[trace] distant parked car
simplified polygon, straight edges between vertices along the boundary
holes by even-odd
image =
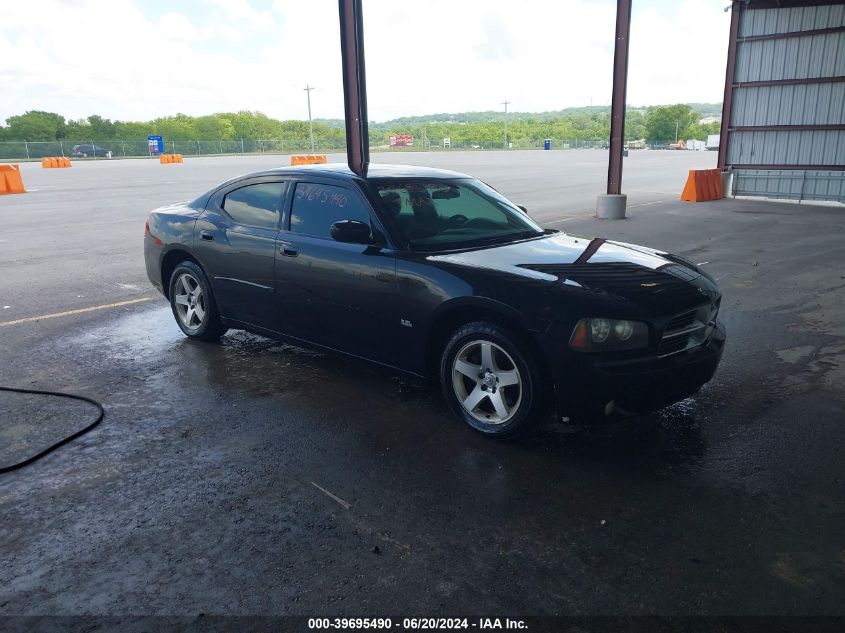
[[[102,147],[90,144],[73,145],[72,152],[73,156],[82,157],[96,156],[110,158],[112,157],[112,151]]]

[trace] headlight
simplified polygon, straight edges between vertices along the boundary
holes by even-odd
[[[622,341],[628,341],[633,334],[634,326],[631,321],[621,320],[615,323],[613,331],[616,338]]]
[[[611,330],[611,325],[609,320],[605,319],[592,319],[590,323],[590,328],[592,341],[596,343],[604,343],[607,339]]]
[[[646,348],[649,343],[648,326],[644,323],[635,321],[597,318],[586,318],[580,320],[576,325],[570,338],[569,344],[574,350],[599,352],[604,351],[619,351]]]

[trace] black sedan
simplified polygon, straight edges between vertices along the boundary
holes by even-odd
[[[243,176],[222,184],[192,201],[154,210],[146,220],[144,245],[147,274],[154,285],[169,299],[177,324],[190,339],[216,340],[230,328],[244,329],[289,342],[346,353],[416,375],[437,377],[453,411],[478,431],[503,438],[523,432],[554,411],[573,420],[654,410],[694,394],[716,372],[726,335],[717,318],[721,295],[713,279],[691,262],[668,253],[602,239],[587,239],[539,227],[522,209],[482,182],[455,172],[407,166],[371,165],[365,180],[340,164],[277,169]]]

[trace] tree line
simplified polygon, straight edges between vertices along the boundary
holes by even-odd
[[[0,141],[34,141],[103,142],[111,140],[143,140],[149,135],[159,134],[169,141],[209,141],[277,139],[297,141],[309,139],[308,121],[273,119],[259,112],[218,113],[199,117],[179,114],[143,122],[111,120],[98,115],[71,121],[56,113],[34,110],[7,118],[5,126],[0,126]],[[476,143],[494,146],[504,142],[504,113],[488,112],[457,115],[431,115],[427,117],[408,117],[369,125],[371,146],[387,145],[389,136],[396,134],[413,134],[417,140],[427,139],[437,145],[447,136],[455,144]],[[545,139],[583,141],[599,141],[608,139],[610,124],[609,108],[597,106],[550,113],[515,113],[508,118],[508,141],[515,144],[535,144]],[[651,142],[672,142],[676,137],[703,139],[719,131],[719,123],[700,125],[701,112],[686,104],[629,109],[626,114],[625,140],[645,139]],[[343,146],[345,136],[343,120],[319,119],[313,122],[314,141],[323,146]]]

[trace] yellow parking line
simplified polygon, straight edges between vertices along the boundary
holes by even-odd
[[[142,298],[107,304],[72,310],[44,315],[24,318],[5,322],[0,322],[0,327],[10,326],[24,323],[56,318],[101,310],[146,302],[154,299],[154,297],[145,297]]]

